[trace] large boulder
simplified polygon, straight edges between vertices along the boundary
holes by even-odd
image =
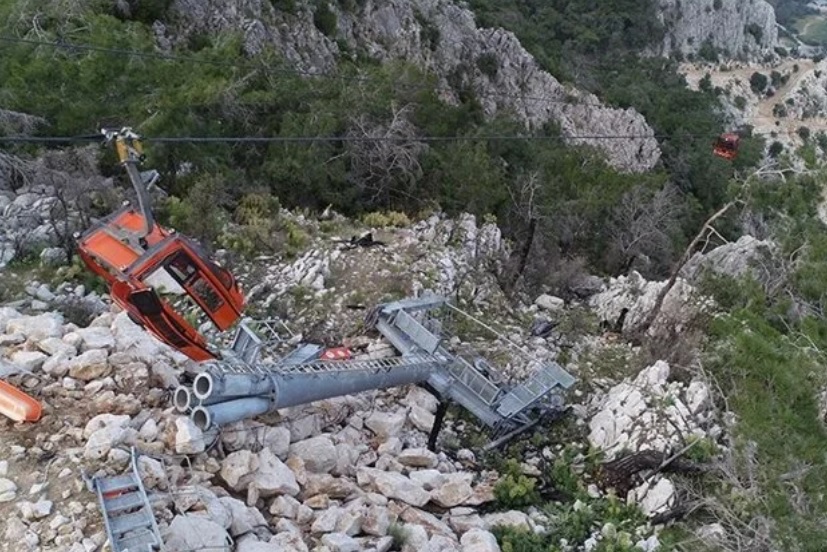
[[[387,472],[371,468],[360,468],[357,475],[361,486],[363,482],[368,483],[380,493],[389,498],[396,499],[416,507],[424,506],[430,499],[430,494],[421,487],[418,483],[399,473],[393,472]]]
[[[268,497],[276,495],[283,494],[294,496],[298,494],[300,489],[293,472],[269,449],[265,448],[258,454],[258,468],[250,480],[250,485],[255,485],[261,497]]]
[[[84,381],[89,381],[107,376],[111,373],[112,369],[107,360],[108,354],[106,350],[102,349],[91,349],[71,359],[68,364],[70,377]]]
[[[291,445],[289,450],[289,454],[301,458],[304,462],[305,467],[308,471],[318,473],[328,473],[336,467],[337,460],[338,456],[334,445],[330,437],[326,435],[321,435],[312,438],[297,442]]]
[[[63,316],[58,313],[51,312],[33,316],[25,316],[13,317],[8,320],[5,329],[8,334],[19,333],[34,341],[39,341],[51,337],[60,337],[63,331],[62,329],[64,322]]]
[[[494,535],[487,531],[480,529],[471,529],[464,533],[460,541],[462,546],[462,552],[500,552],[500,548]]]
[[[184,514],[175,517],[163,536],[164,541],[167,552],[190,552],[194,550],[212,549],[219,552],[224,550],[228,551],[232,550],[232,540],[226,530],[220,525],[204,517],[190,514]]]

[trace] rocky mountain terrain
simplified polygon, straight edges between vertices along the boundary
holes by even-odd
[[[778,39],[775,14],[772,5],[763,0],[750,0],[746,2],[737,0],[714,0],[691,2],[682,2],[678,0],[659,0],[659,18],[665,28],[665,34],[661,48],[664,55],[670,55],[676,52],[683,54],[697,54],[705,44],[720,50],[726,58],[762,58],[766,55],[772,55]]]
[[[193,362],[161,344],[81,286],[64,283],[55,287],[30,281],[15,301],[0,309],[0,355],[13,380],[44,403],[44,417],[35,424],[4,423],[2,474],[3,550],[98,551],[106,538],[95,498],[84,486],[81,475],[120,474],[127,466],[131,446],[142,452],[139,471],[154,501],[155,514],[169,550],[301,551],[416,550],[482,552],[500,550],[491,531],[495,527],[521,528],[540,534],[554,530],[559,522],[538,509],[507,509],[495,496],[504,475],[487,466],[478,445],[467,439],[468,422],[450,416],[435,453],[425,448],[438,400],[417,386],[343,397],[283,410],[272,416],[224,427],[219,434],[204,433],[171,407],[169,393],[185,375],[200,370]],[[573,464],[583,463],[586,447],[604,451],[607,459],[632,452],[670,450],[695,440],[725,444],[722,414],[712,407],[711,391],[703,378],[683,383],[671,379],[669,365],[661,360],[639,371],[621,362],[606,372],[594,360],[615,347],[609,334],[554,331],[544,337],[531,336],[530,321],[552,319],[560,327],[594,309],[597,319],[613,319],[621,306],[631,310],[630,324],[651,305],[651,295],[639,291],[658,284],[621,279],[596,286],[588,305],[544,295],[513,310],[507,306],[494,278],[507,247],[495,225],[464,216],[454,220],[436,215],[404,229],[373,228],[386,247],[342,250],[339,235],[320,232],[321,221],[299,215],[295,221],[317,237],[294,259],[264,259],[236,266],[252,306],[279,311],[292,330],[329,344],[359,342],[373,355],[389,346],[358,333],[360,315],[345,306],[429,289],[457,297],[535,357],[552,359],[569,354],[568,368],[583,382],[568,397],[575,426],[584,430],[581,442],[553,442],[518,459],[525,475],[580,450]],[[677,504],[677,482],[658,474],[629,490],[629,497],[648,517],[664,513]],[[591,550],[601,542],[635,542],[638,550],[658,550],[657,530],[642,519],[636,526],[598,526],[577,550]],[[663,310],[667,320],[692,318],[691,284],[683,283]],[[66,310],[66,297],[77,298],[92,322],[72,322],[78,310]],[[730,271],[738,249],[710,258],[719,270]],[[588,500],[601,501],[607,492],[591,482]],[[359,227],[334,215],[344,233]]]
[[[596,96],[563,84],[543,69],[521,45],[513,33],[500,28],[479,28],[470,10],[450,0],[397,0],[378,2],[372,0],[344,5],[330,4],[334,29],[325,35],[314,23],[314,12],[301,4],[291,13],[277,9],[265,0],[245,0],[197,2],[177,0],[172,5],[174,23],[167,26],[159,22],[155,24],[156,39],[161,45],[187,41],[194,35],[241,29],[244,34],[244,48],[251,53],[259,52],[266,46],[276,48],[290,63],[311,74],[330,72],[343,59],[358,55],[382,62],[402,60],[428,70],[438,77],[438,91],[445,101],[457,103],[460,89],[468,87],[478,96],[486,115],[490,117],[503,112],[515,116],[533,129],[551,122],[558,124],[570,143],[592,146],[602,151],[610,164],[622,170],[638,172],[652,168],[658,161],[660,152],[652,130],[641,115],[632,109],[617,109],[602,105]],[[603,134],[629,135],[627,141],[599,141],[575,138]]]
[[[820,167],[827,143],[820,131],[825,61],[778,58],[773,10],[764,0],[634,3],[412,0],[264,0],[138,2],[125,0],[112,7],[83,1],[43,7],[28,3],[0,7],[12,39],[0,67],[25,77],[0,82],[0,134],[35,141],[0,148],[0,376],[42,402],[43,417],[32,424],[0,419],[0,551],[94,552],[108,550],[104,521],[88,478],[124,474],[134,451],[167,551],[606,552],[800,550],[824,541],[827,378],[824,367],[827,232]],[[412,385],[327,399],[204,431],[173,407],[171,395],[205,368],[154,339],[111,303],[105,287],[74,257],[74,236],[130,197],[110,149],[36,143],[44,134],[76,135],[111,111],[135,119],[164,190],[152,189],[158,222],[197,239],[240,280],[246,299],[245,316],[279,321],[286,349],[304,343],[346,348],[357,359],[389,358],[398,352],[365,322],[374,305],[435,292],[468,315],[440,318],[451,347],[473,350],[500,370],[502,386],[523,382],[537,363],[557,362],[577,380],[561,397],[566,405],[505,445],[487,450],[492,435],[458,404],[449,405],[439,437],[429,449],[429,434],[442,413],[435,391]],[[723,129],[754,126],[734,162],[712,156],[708,142]],[[218,347],[232,340],[196,318],[182,300],[183,314]],[[95,47],[70,49],[30,41],[66,37]],[[54,82],[72,99],[54,110]],[[525,128],[537,134],[478,140],[477,134],[522,133]],[[690,65],[659,56],[695,55]]]

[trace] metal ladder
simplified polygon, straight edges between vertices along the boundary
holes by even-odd
[[[416,366],[426,364],[432,364],[436,368],[441,363],[438,359],[429,355],[414,355],[409,355],[370,360],[326,361],[322,361],[286,366],[280,366],[273,370],[285,373],[307,373],[363,371],[380,372],[406,366]]]
[[[139,475],[137,462],[138,456],[134,447],[131,450],[131,471],[119,476],[92,478],[91,483],[92,489],[96,493],[101,509],[108,538],[113,552],[160,552],[164,550],[158,527],[147,495]]]
[[[555,362],[541,366],[529,379],[509,391],[500,402],[496,412],[505,418],[510,418],[529,407],[547,394],[557,385],[567,389],[575,382],[575,378],[565,371]]]

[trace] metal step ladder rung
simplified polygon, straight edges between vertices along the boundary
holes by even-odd
[[[126,474],[100,480],[99,485],[100,490],[103,495],[138,487],[138,482],[133,472],[131,472]]]
[[[114,535],[121,535],[139,529],[147,529],[153,525],[153,517],[151,511],[149,512],[143,508],[135,513],[126,514],[116,517],[110,518],[111,524],[111,530]]]
[[[112,498],[104,498],[104,507],[105,511],[112,514],[127,511],[142,506],[144,498],[139,491],[126,493]]]
[[[129,535],[117,540],[116,545],[118,550],[125,551],[146,552],[150,550],[159,550],[160,543],[155,535],[151,531],[147,530],[131,535]]]

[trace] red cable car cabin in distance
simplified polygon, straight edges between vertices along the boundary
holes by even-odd
[[[740,139],[739,135],[732,133],[724,133],[715,142],[713,151],[715,155],[731,161],[737,156]]]
[[[229,272],[212,262],[194,241],[154,224],[151,231],[141,238],[146,227],[146,217],[130,207],[125,207],[97,224],[78,239],[79,256],[91,270],[107,281],[113,301],[126,311],[132,320],[149,331],[159,339],[197,361],[216,359],[216,354],[210,351],[203,336],[155,290],[157,279],[171,281],[193,300],[220,331],[228,329],[241,315],[245,301],[237,282]]]

